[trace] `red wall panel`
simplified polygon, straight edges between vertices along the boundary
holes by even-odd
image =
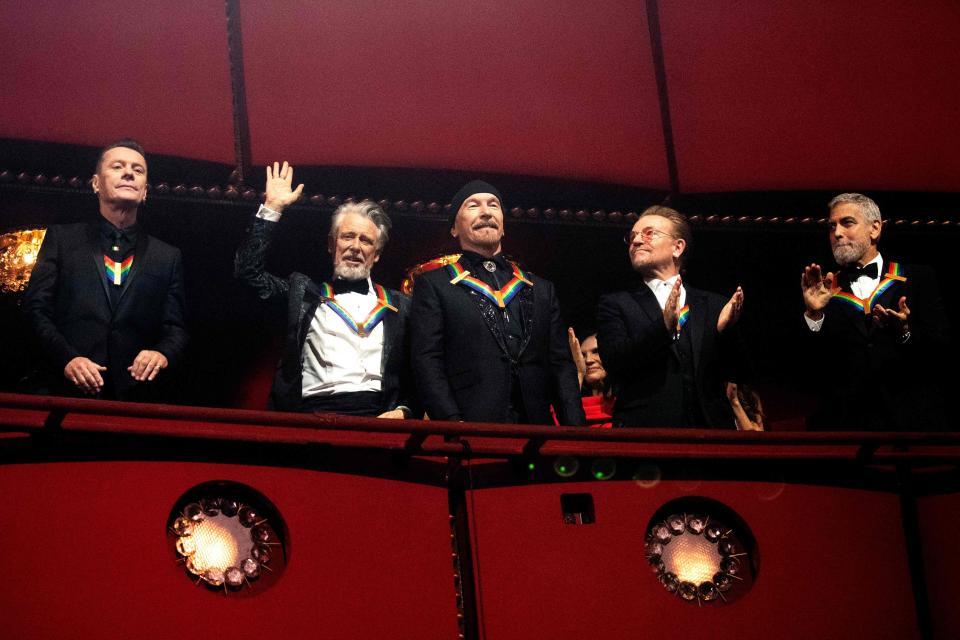
[[[4,578],[0,583],[4,638],[173,638],[205,634],[234,638],[452,638],[457,634],[445,489],[422,485],[301,470],[219,464],[100,462],[0,466],[0,495],[4,496],[6,526],[0,528],[0,548],[5,549]],[[164,537],[168,513],[184,491],[210,480],[231,480],[249,485],[270,499],[284,518],[289,533],[286,569],[275,584],[253,597],[223,596],[193,585]]]
[[[881,492],[799,485],[718,481],[662,481],[651,487],[616,480],[603,483],[576,483],[475,490],[471,494],[479,599],[484,635],[489,640],[541,638],[602,637],[607,640],[647,637],[707,637],[748,639],[857,637],[898,640],[919,637],[896,495]],[[755,584],[743,597],[725,606],[697,607],[662,589],[645,560],[643,542],[649,518],[666,502],[690,494],[718,500],[745,519],[757,541],[760,562]],[[597,522],[586,526],[561,523],[560,493],[592,493]]]
[[[926,496],[918,499],[917,503],[924,556],[928,593],[935,637],[944,639],[956,637],[960,628],[960,609],[957,605],[960,600],[960,584],[957,579],[960,574],[960,553],[957,548],[957,531],[960,526],[960,495]]]

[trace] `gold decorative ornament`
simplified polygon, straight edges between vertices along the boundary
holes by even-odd
[[[406,295],[411,295],[416,277],[426,272],[452,264],[458,261],[462,254],[458,253],[443,255],[419,264],[407,270],[406,275],[401,284],[401,292]]]
[[[46,232],[44,228],[13,231],[0,235],[0,291],[10,293],[22,292],[27,286]]]

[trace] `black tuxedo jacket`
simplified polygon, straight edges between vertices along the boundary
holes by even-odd
[[[45,371],[36,391],[72,395],[80,393],[64,379],[63,369],[74,357],[83,356],[108,368],[104,373],[107,396],[130,400],[156,399],[151,392],[155,383],[138,383],[127,370],[141,350],[147,349],[162,352],[172,368],[182,357],[188,338],[184,318],[185,310],[181,255],[180,250],[139,231],[135,259],[116,303],[112,306],[105,270],[98,222],[51,226],[47,231],[21,307],[39,339],[45,358]],[[163,381],[168,373],[161,373],[157,381]]]
[[[726,396],[725,383],[740,378],[739,342],[736,325],[721,335],[716,328],[718,317],[727,300],[720,295],[685,286],[690,315],[682,331],[688,332],[691,343],[695,399],[707,424],[685,424],[682,386],[670,360],[677,358],[672,348],[673,334],[666,329],[661,308],[649,287],[642,283],[635,291],[608,294],[601,297],[598,310],[598,347],[603,366],[611,377],[615,394],[614,423],[632,427],[665,427],[676,426],[722,428],[735,428],[735,421]]]
[[[287,302],[287,322],[281,358],[275,376],[271,393],[271,405],[277,410],[296,411],[302,403],[302,353],[311,321],[319,305],[326,300],[317,285],[306,275],[294,272],[289,278],[281,278],[265,271],[265,261],[271,238],[278,224],[255,217],[236,255],[235,276],[254,288],[261,300],[281,299]],[[418,406],[413,390],[413,382],[409,367],[409,348],[407,326],[410,310],[410,299],[396,290],[387,289],[396,302],[397,312],[387,312],[383,319],[384,339],[381,363],[383,411],[393,410],[402,405],[410,408],[414,415],[418,415]]]
[[[835,297],[828,304],[821,330],[813,333],[804,322],[801,329],[818,373],[821,402],[819,408],[808,417],[808,428],[820,430],[939,430],[946,428],[944,405],[933,365],[950,359],[952,345],[950,328],[933,269],[918,265],[901,265],[905,281],[896,281],[875,302],[889,309],[897,309],[900,297],[904,296],[911,313],[909,317],[910,338],[904,342],[897,327],[878,327],[868,314]],[[850,294],[849,280],[842,273],[837,279],[841,290]],[[890,263],[885,261],[881,272],[886,273]]]
[[[525,286],[516,294],[524,324],[518,358],[513,362],[496,317],[498,312],[491,301],[462,285],[452,285],[450,272],[444,267],[418,276],[414,288],[411,324],[413,368],[420,397],[429,416],[434,419],[501,423],[510,421],[509,410],[514,376],[518,380],[520,395],[529,424],[554,424],[550,409],[551,405],[555,408],[560,424],[577,426],[586,424],[581,402],[575,366],[571,358],[566,333],[552,282],[528,274],[534,286]]]

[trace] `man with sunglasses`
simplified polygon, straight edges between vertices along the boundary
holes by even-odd
[[[725,391],[726,382],[739,378],[735,365],[739,351],[735,327],[743,305],[743,291],[739,286],[730,298],[686,286],[681,276],[684,257],[693,239],[689,225],[682,213],[668,207],[656,206],[644,211],[626,238],[631,264],[644,280],[636,290],[605,295],[601,298],[598,313],[598,341],[601,359],[612,378],[616,395],[613,418],[614,426],[653,427],[734,428],[735,422]]]

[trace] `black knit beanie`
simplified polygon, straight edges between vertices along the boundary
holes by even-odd
[[[451,202],[449,221],[451,227],[454,225],[456,217],[465,200],[477,193],[489,193],[494,195],[501,201],[501,208],[503,205],[503,199],[497,188],[490,184],[481,180],[473,180],[464,185],[454,196]]]

